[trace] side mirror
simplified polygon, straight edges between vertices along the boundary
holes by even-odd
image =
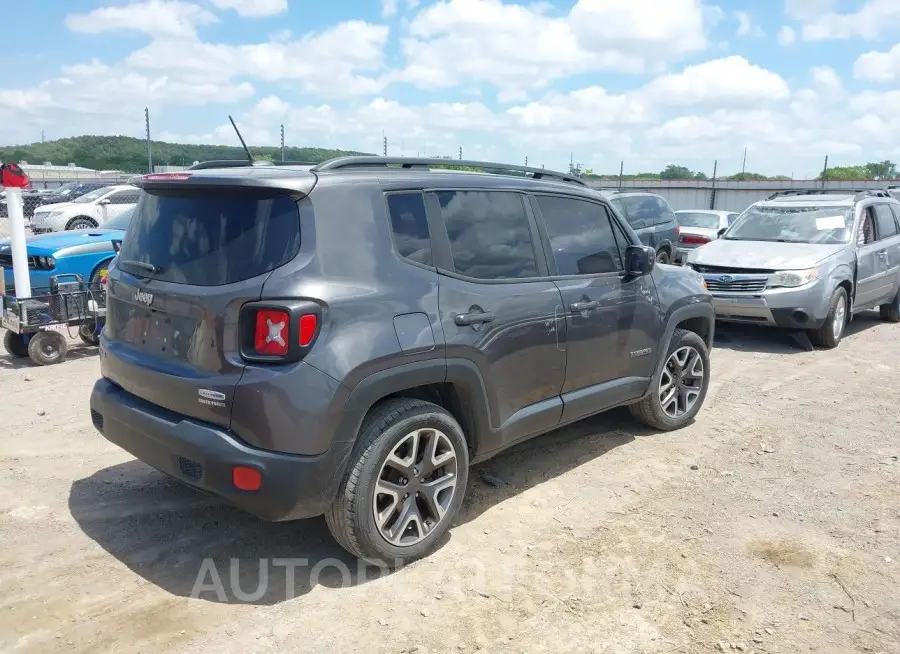
[[[99,205],[104,205],[102,206],[108,205],[111,203],[109,199],[103,199],[98,202]]]
[[[726,227],[719,229],[717,233],[717,238],[721,238],[723,235],[728,229],[729,228]]]
[[[649,274],[653,269],[655,264],[656,252],[653,247],[632,245],[627,247],[626,252],[625,270],[627,274],[635,276],[641,276]]]

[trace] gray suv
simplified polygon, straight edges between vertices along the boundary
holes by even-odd
[[[101,339],[101,375],[89,401],[93,424],[106,438],[157,469],[267,520],[287,520],[324,514],[335,539],[353,555],[390,564],[426,555],[450,526],[465,493],[469,466],[527,439],[617,406],[628,405],[639,420],[660,430],[677,429],[691,421],[703,403],[709,382],[715,311],[700,275],[687,269],[655,266],[654,256],[600,194],[561,172],[462,161],[459,165],[515,173],[491,174],[445,170],[446,160],[346,156],[313,167],[246,165],[149,175],[139,180],[143,193],[108,278],[107,316]]]
[[[654,248],[657,262],[665,264],[679,262],[681,257],[678,247],[680,229],[673,211],[664,198],[648,191],[633,189],[602,189],[601,192],[632,228],[644,244]]]
[[[776,193],[765,201],[757,202],[746,210],[722,232],[721,237],[690,253],[686,264],[703,275],[713,296],[718,319],[804,330],[816,344],[830,348],[838,346],[851,315],[878,307],[883,318],[892,322],[900,321],[900,205],[886,190],[815,190],[801,189]]]

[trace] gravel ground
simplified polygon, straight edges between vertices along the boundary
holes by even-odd
[[[533,441],[474,469],[463,514],[442,548],[426,560],[388,574],[358,566],[332,542],[321,519],[285,524],[265,524],[169,480],[103,440],[91,427],[86,404],[98,367],[95,348],[76,348],[64,364],[41,369],[0,357],[0,399],[4,424],[0,442],[0,651],[240,652],[607,652],[611,653],[738,652],[900,652],[900,473],[896,379],[900,326],[880,323],[874,315],[856,319],[838,350],[804,352],[773,331],[725,330],[713,354],[713,386],[696,423],[678,432],[658,436],[635,425],[624,411],[615,411]]]

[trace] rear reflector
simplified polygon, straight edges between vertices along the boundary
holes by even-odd
[[[707,237],[699,235],[682,234],[680,238],[681,242],[687,244],[702,244],[709,243],[711,239]]]
[[[237,489],[245,491],[256,491],[260,489],[262,477],[260,472],[256,469],[242,466],[233,466],[232,476],[233,484]]]
[[[302,348],[308,346],[312,341],[316,333],[317,325],[317,316],[314,314],[307,314],[301,316],[299,320],[299,344]]]
[[[279,310],[263,309],[256,312],[254,343],[256,353],[266,355],[284,356],[288,353],[289,347],[288,341],[290,330],[290,316],[288,312]]]

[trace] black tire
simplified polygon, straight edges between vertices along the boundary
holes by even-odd
[[[96,221],[91,218],[84,216],[79,216],[70,220],[66,225],[65,230],[84,229],[96,228],[98,226]]]
[[[99,336],[95,334],[96,328],[96,324],[94,321],[82,324],[79,328],[78,334],[80,339],[84,344],[92,346],[98,346],[100,341]]]
[[[696,333],[676,328],[665,355],[662,374],[654,378],[652,390],[642,401],[628,406],[631,414],[642,423],[660,431],[669,431],[679,429],[690,423],[702,406],[708,390],[710,378],[710,365],[709,354],[705,341]],[[686,347],[696,351],[702,364],[703,372],[698,394],[693,404],[682,414],[675,416],[669,415],[663,406],[659,387],[671,358],[675,353]]]
[[[842,339],[850,312],[849,307],[849,303],[846,291],[843,287],[839,286],[833,293],[829,307],[829,311],[825,321],[821,327],[815,330],[811,330],[809,333],[810,340],[816,345],[830,349],[837,347]],[[838,307],[843,302],[843,313],[844,317],[841,323],[838,333],[835,333],[835,318],[838,311]]]
[[[669,264],[670,262],[670,258],[669,253],[666,249],[662,249],[657,252],[656,259],[656,263]]]
[[[68,347],[67,341],[63,335],[54,331],[41,331],[33,334],[28,345],[28,354],[33,363],[44,366],[58,363],[64,360],[66,356]]]
[[[24,335],[10,331],[6,331],[4,338],[4,347],[6,351],[11,357],[18,358],[28,358],[29,354],[28,346],[24,339]]]
[[[393,567],[424,557],[431,552],[448,530],[461,504],[466,488],[469,464],[468,446],[462,429],[457,421],[448,411],[433,403],[409,398],[390,399],[374,408],[363,422],[349,467],[341,484],[337,497],[325,517],[328,527],[338,544],[356,557],[384,566]],[[375,487],[386,459],[407,437],[413,430],[432,427],[443,433],[452,447],[456,456],[456,485],[449,503],[443,515],[424,537],[414,544],[403,546],[392,545],[379,531],[374,517]]]
[[[890,304],[881,305],[879,308],[880,315],[883,320],[893,323],[900,322],[900,293],[899,291]]]

